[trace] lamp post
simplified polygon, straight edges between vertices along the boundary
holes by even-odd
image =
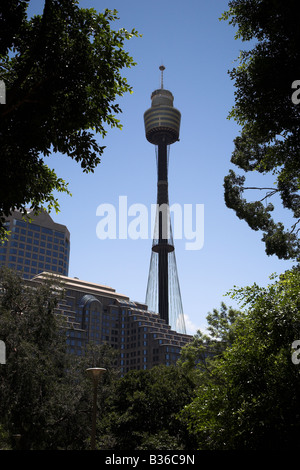
[[[97,391],[99,380],[101,376],[107,370],[104,368],[90,368],[86,369],[86,371],[93,380],[93,403],[92,420],[91,441],[91,450],[95,450],[95,446],[96,426],[97,402]]]

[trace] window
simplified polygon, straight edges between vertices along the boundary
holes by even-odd
[[[64,238],[64,233],[56,231],[54,233],[55,236],[60,238]]]
[[[53,231],[52,230],[48,228],[42,227],[42,233],[51,234],[52,236]]]
[[[26,225],[27,225],[25,221],[15,220],[13,221],[14,225],[16,225],[22,227],[26,227]]]

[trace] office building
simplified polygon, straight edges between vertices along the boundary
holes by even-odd
[[[24,215],[18,211],[14,211],[7,219],[5,225],[6,229],[11,233],[8,239],[4,244],[0,246],[0,266],[5,266],[19,272],[25,279],[29,279],[41,272],[46,271],[67,276],[69,268],[70,242],[70,234],[67,228],[63,225],[54,222],[48,213],[45,210],[38,215],[34,215],[28,210],[28,217],[24,218]]]
[[[168,365],[175,364],[180,354],[181,348],[191,340],[191,336],[175,332],[158,314],[148,311],[147,306],[138,302],[131,301],[128,296],[118,293],[110,287],[64,276],[58,276],[65,291],[65,296],[58,309],[67,319],[67,341],[69,352],[76,355],[83,355],[87,344],[91,343],[100,345],[107,344],[119,351],[118,365],[122,376],[130,370],[141,370],[149,369],[156,365],[163,364]],[[50,274],[42,273],[33,278],[29,283],[42,282]]]

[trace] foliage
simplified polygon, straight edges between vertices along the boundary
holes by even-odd
[[[107,367],[107,372],[98,395],[99,405],[104,402],[104,398],[113,388],[113,382],[116,376],[115,357],[110,348],[90,346],[83,357],[79,359],[67,353],[67,347],[64,321],[57,313],[56,308],[61,297],[62,285],[57,285],[52,279],[47,282],[37,283],[34,288],[11,271],[2,269],[0,273],[0,339],[6,343],[6,364],[1,366],[0,373],[0,433],[1,444],[12,448],[52,450],[63,449],[83,450],[89,447],[92,410],[92,388],[90,380],[85,371],[87,367]],[[21,436],[17,440],[13,436]]]
[[[234,289],[231,294],[248,306],[247,314],[239,318],[235,325],[235,338],[231,347],[225,350],[222,357],[215,362],[209,378],[198,389],[197,396],[182,412],[190,431],[197,440],[199,449],[220,450],[224,449],[243,450],[284,450],[297,448],[298,444],[300,409],[300,396],[299,367],[292,362],[292,343],[300,338],[300,302],[299,298],[300,280],[300,272],[295,269],[282,275],[266,288],[261,288],[256,285],[240,289]]]
[[[192,448],[193,443],[188,440],[188,434],[186,428],[178,417],[179,412],[185,404],[189,403],[193,394],[194,382],[177,366],[157,366],[150,370],[130,371],[118,383],[115,392],[111,397],[109,407],[109,413],[102,419],[102,432],[106,434],[106,439],[110,441],[113,449],[118,450],[176,450]]]
[[[237,320],[243,314],[231,307],[227,307],[222,301],[220,309],[213,309],[213,312],[209,312],[206,318],[208,326],[206,334],[198,330],[192,341],[182,348],[178,364],[186,373],[190,372],[194,373],[196,370],[200,372],[209,373],[213,363],[224,351],[228,347],[234,342],[234,326]],[[204,380],[203,374],[200,374],[199,379]]]
[[[94,171],[105,148],[95,139],[95,134],[105,138],[108,126],[122,128],[120,122],[115,116],[122,111],[115,98],[133,90],[121,74],[121,70],[135,65],[132,58],[124,49],[125,41],[138,35],[136,31],[112,30],[110,24],[118,19],[116,10],[99,13],[95,10],[78,8],[79,1],[45,0],[43,14],[30,18],[26,17],[29,0],[15,0],[11,2],[2,2],[0,8],[1,37],[0,42],[0,78],[6,84],[6,104],[1,106],[0,138],[1,146],[0,201],[0,235],[5,233],[2,220],[14,209],[25,210],[29,205],[37,212],[42,205],[58,210],[59,204],[53,192],[69,192],[67,183],[56,175],[55,171],[47,166],[45,158],[53,152],[65,155],[79,162],[84,172]]]
[[[238,176],[232,169],[224,180],[226,206],[233,209],[239,218],[246,221],[253,230],[263,232],[262,240],[265,244],[266,253],[284,259],[300,260],[299,228],[300,216],[300,159],[299,123],[300,109],[293,98],[293,87],[299,76],[300,48],[300,32],[297,19],[298,0],[289,0],[282,2],[278,0],[231,0],[229,4],[229,10],[223,14],[223,18],[237,28],[236,38],[249,42],[251,49],[242,51],[239,58],[239,64],[230,71],[230,75],[235,84],[235,104],[229,116],[241,126],[240,136],[236,137],[231,162],[246,173]],[[245,174],[252,176],[252,171],[273,182],[261,185],[245,185],[246,178]],[[270,217],[275,208],[289,209],[283,213],[291,215],[291,223],[287,216],[284,225],[280,214]],[[256,190],[251,201],[243,196],[247,190]],[[275,217],[281,220],[276,222]]]

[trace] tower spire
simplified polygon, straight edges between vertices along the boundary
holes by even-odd
[[[161,89],[165,88],[163,86],[163,73],[165,69],[165,68],[162,64],[159,68],[159,69],[161,72]]]

